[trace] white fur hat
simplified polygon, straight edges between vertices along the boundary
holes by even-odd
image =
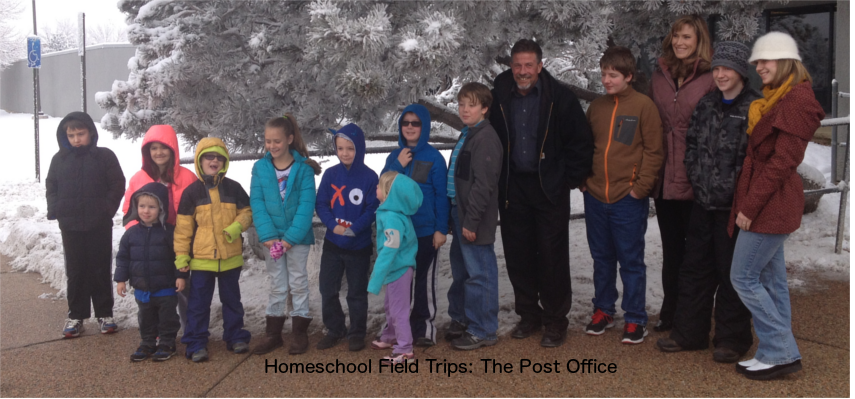
[[[799,54],[797,45],[794,39],[786,33],[780,32],[770,32],[757,39],[753,47],[752,54],[748,61],[749,63],[753,63],[759,60],[768,60],[793,59],[801,61]]]

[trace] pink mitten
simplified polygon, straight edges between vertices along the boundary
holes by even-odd
[[[286,248],[283,246],[281,242],[277,241],[273,245],[270,249],[270,254],[273,259],[273,260],[277,260],[281,258],[284,254],[286,252]]]

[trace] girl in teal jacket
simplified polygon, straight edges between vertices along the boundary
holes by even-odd
[[[257,354],[265,354],[283,345],[281,333],[286,319],[285,310],[288,293],[292,295],[292,343],[289,353],[294,354],[304,353],[308,346],[307,330],[310,322],[308,299],[309,295],[307,271],[307,261],[310,245],[314,244],[312,221],[316,196],[314,175],[320,173],[320,166],[308,157],[308,152],[296,121],[291,114],[268,120],[265,127],[265,140],[266,156],[254,164],[252,171],[250,202],[253,212],[253,220],[260,242],[273,252],[265,256],[266,266],[271,278],[271,287],[266,314],[266,336],[253,352]]]
[[[377,197],[381,202],[376,213],[377,243],[377,258],[368,285],[368,292],[378,295],[382,286],[386,286],[385,306],[387,325],[379,339],[371,343],[374,349],[384,349],[393,348],[393,355],[385,357],[384,361],[393,363],[414,362],[413,339],[409,320],[410,300],[410,288],[416,263],[416,254],[418,247],[418,239],[410,217],[416,213],[423,201],[423,195],[417,183],[405,175],[390,171],[381,175],[377,188]],[[398,342],[393,346],[394,341]]]

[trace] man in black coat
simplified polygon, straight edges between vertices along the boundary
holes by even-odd
[[[593,137],[584,112],[576,96],[543,69],[541,47],[533,40],[523,39],[515,43],[511,51],[511,68],[495,78],[490,119],[505,149],[502,173],[499,184],[501,231],[509,277],[515,292],[515,309],[522,319],[511,335],[515,338],[525,338],[545,327],[541,342],[543,347],[558,347],[565,341],[572,298],[569,263],[569,242],[570,190],[579,186],[590,173],[593,154]]]
[[[64,338],[78,337],[82,329],[82,321],[90,317],[90,300],[94,308],[101,333],[114,333],[117,327],[113,320],[113,303],[111,273],[112,255],[112,219],[117,211],[124,193],[125,179],[117,158],[111,150],[97,146],[98,134],[94,123],[90,116],[82,112],[72,112],[62,120],[57,130],[57,138],[60,150],[52,159],[46,180],[47,216],[48,220],[58,220],[61,232],[65,257],[67,283],[68,316],[63,333]]]

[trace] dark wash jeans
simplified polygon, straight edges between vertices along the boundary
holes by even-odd
[[[601,202],[588,193],[584,193],[586,228],[591,255],[594,261],[594,276],[595,296],[592,300],[595,309],[599,309],[610,315],[616,314],[615,304],[618,297],[616,282],[618,261],[620,265],[620,274],[624,292],[621,306],[625,313],[626,323],[634,323],[645,326],[648,320],[646,310],[646,266],[644,262],[645,235],[647,228],[647,220],[649,213],[649,198],[636,199],[628,194],[623,198],[612,204]]]
[[[321,259],[319,282],[319,288],[322,299],[322,316],[323,322],[328,331],[328,335],[336,337],[364,338],[366,334],[367,324],[368,294],[367,290],[369,278],[370,254],[363,251],[331,250],[329,246],[325,244]],[[348,306],[350,321],[349,331],[346,326],[345,317],[340,300],[341,280],[346,274],[348,287],[346,299]]]

